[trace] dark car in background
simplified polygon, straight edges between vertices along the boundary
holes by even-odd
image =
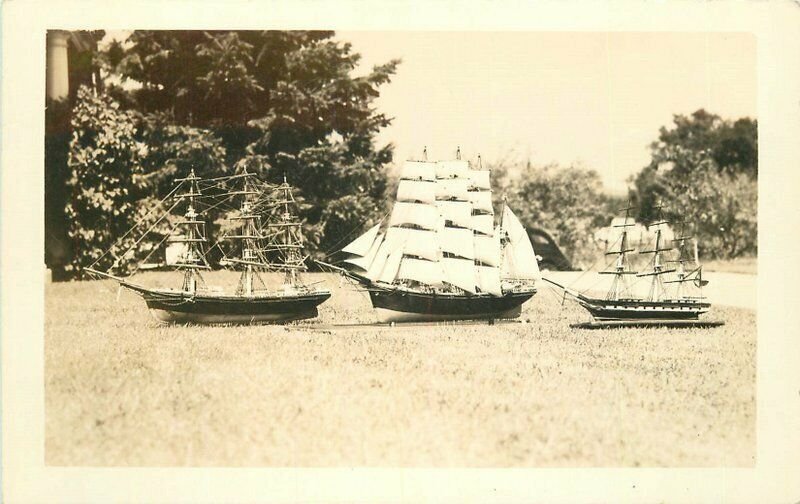
[[[528,234],[535,251],[539,258],[539,266],[540,270],[561,271],[575,271],[577,270],[559,247],[554,238],[546,230],[539,228],[532,228],[528,230]]]

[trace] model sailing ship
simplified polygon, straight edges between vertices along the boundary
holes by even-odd
[[[396,197],[387,226],[379,223],[342,249],[344,267],[332,266],[365,287],[380,320],[388,322],[516,318],[521,314],[521,305],[536,293],[534,282],[541,278],[535,254],[526,231],[512,211],[504,205],[500,226],[495,226],[489,170],[473,169],[457,154],[456,160],[435,162],[423,161],[408,161],[403,165]]]
[[[205,196],[201,190],[201,180],[192,170],[188,177],[176,180],[177,184],[169,196],[177,200],[170,210],[185,206],[185,212],[166,239],[170,243],[185,244],[184,250],[174,267],[184,273],[181,289],[150,288],[111,273],[118,259],[109,271],[99,271],[89,267],[88,272],[117,280],[121,286],[139,294],[157,319],[167,322],[229,323],[296,320],[317,316],[317,306],[330,297],[330,291],[302,284],[299,274],[305,270],[301,226],[289,208],[295,203],[290,186],[285,182],[277,187],[257,182],[254,173],[243,172],[237,175],[204,180],[215,188],[226,188],[222,193],[210,196],[216,205],[238,198],[240,206],[231,218],[237,231],[221,238],[233,243],[232,250],[238,252],[237,256],[223,258],[220,264],[242,270],[235,292],[228,293],[207,286],[200,271],[211,269],[206,257],[208,243],[201,201]],[[264,271],[284,272],[284,282],[278,289],[269,290],[259,273]],[[274,217],[268,223],[264,217]]]
[[[638,272],[631,269],[627,255],[636,249],[628,247],[627,228],[635,225],[629,217],[630,206],[622,209],[625,213],[625,221],[614,226],[621,228],[618,248],[607,251],[606,255],[616,256],[613,269],[598,272],[612,277],[611,287],[604,299],[588,296],[565,287],[547,278],[543,279],[568,293],[598,321],[673,321],[696,320],[711,307],[702,295],[702,287],[709,283],[702,278],[702,267],[699,263],[696,240],[694,244],[694,258],[688,257],[687,242],[693,237],[684,235],[682,228],[679,236],[672,239],[672,246],[664,239],[662,226],[669,224],[662,217],[662,205],[657,205],[657,219],[647,227],[655,229],[652,249],[639,251],[639,254],[652,255],[646,271]],[[628,277],[635,276],[641,278],[650,278],[649,292],[646,297],[634,297]],[[677,250],[676,259],[664,259],[665,253]],[[690,288],[696,288],[697,294],[691,296]],[[693,267],[687,271],[687,265],[692,263]],[[675,267],[665,266],[674,263]]]

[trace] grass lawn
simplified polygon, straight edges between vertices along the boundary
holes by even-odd
[[[570,330],[569,323],[588,319],[588,314],[570,302],[563,306],[546,287],[524,306],[524,324],[390,328],[322,332],[309,330],[316,322],[304,321],[285,326],[158,326],[138,296],[124,291],[118,301],[116,285],[107,281],[48,284],[46,288],[45,366],[46,418],[46,461],[47,465],[413,466],[752,466],[755,462],[755,404],[756,316],[754,311],[720,308],[708,315],[728,322],[716,329],[640,329],[588,331]],[[366,295],[341,286],[336,276],[322,275],[335,295],[320,308],[319,323],[370,321],[373,317]],[[148,273],[141,280],[151,285],[168,283],[163,273]],[[230,280],[230,274],[215,273],[214,283]]]

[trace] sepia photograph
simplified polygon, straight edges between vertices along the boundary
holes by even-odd
[[[162,465],[604,467],[753,466],[755,457],[758,122],[756,114],[755,38],[743,33],[572,33],[96,30],[47,32],[46,182],[45,462],[55,465]]]
[[[800,9],[792,2],[678,4],[614,0],[556,5],[394,2],[375,10],[348,0],[288,3],[200,1],[108,4],[36,0],[3,4],[0,202],[3,502],[564,502],[795,502],[798,498],[800,390],[797,213],[800,113]]]

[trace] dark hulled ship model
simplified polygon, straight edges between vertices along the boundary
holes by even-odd
[[[651,256],[647,269],[638,272],[631,268],[628,255],[636,250],[629,245],[627,228],[635,225],[629,217],[630,207],[624,208],[625,218],[623,222],[614,226],[620,228],[620,235],[606,255],[615,256],[612,268],[598,273],[612,276],[611,286],[604,298],[593,297],[570,289],[548,279],[543,279],[562,289],[570,295],[598,321],[652,321],[657,322],[698,320],[699,316],[709,311],[710,305],[702,295],[702,288],[709,282],[702,277],[702,267],[697,256],[697,243],[694,241],[694,258],[690,257],[686,244],[693,237],[684,235],[683,228],[679,235],[670,240],[672,245],[665,239],[663,226],[669,223],[663,219],[661,205],[655,208],[658,218],[647,227],[654,229],[654,239],[651,247],[638,253]],[[649,281],[647,296],[634,297],[632,278]],[[674,253],[674,259],[665,258],[668,252]]]
[[[301,224],[292,214],[291,208],[295,203],[290,186],[285,182],[277,186],[257,182],[255,174],[246,172],[207,181],[217,191],[209,196],[211,203],[201,203],[206,196],[201,189],[202,179],[192,171],[187,178],[179,179],[171,197],[177,200],[172,209],[186,206],[183,215],[174,225],[166,239],[168,243],[182,245],[182,252],[171,266],[183,273],[182,287],[178,289],[145,287],[113,273],[116,262],[108,272],[89,268],[88,272],[117,280],[120,286],[140,294],[156,319],[166,322],[224,323],[245,323],[296,320],[317,316],[317,306],[329,298],[331,294],[328,290],[306,285],[300,280],[300,272],[305,270]],[[229,293],[207,286],[201,272],[212,269],[206,256],[209,249],[204,217],[199,207],[215,207],[229,201],[240,201],[239,206],[230,217],[235,231],[223,235],[221,239],[229,243],[232,254],[224,256],[219,264],[242,271],[234,291]],[[284,273],[284,282],[275,289],[268,288],[260,274],[267,271]]]
[[[380,320],[387,322],[517,318],[521,312],[521,305],[536,293],[534,283],[540,276],[536,256],[526,231],[512,211],[504,205],[500,226],[495,226],[489,170],[472,170],[467,162],[457,159],[452,161],[407,161],[403,165],[395,202],[386,225],[379,223],[344,248],[345,258],[337,269],[366,288]]]

